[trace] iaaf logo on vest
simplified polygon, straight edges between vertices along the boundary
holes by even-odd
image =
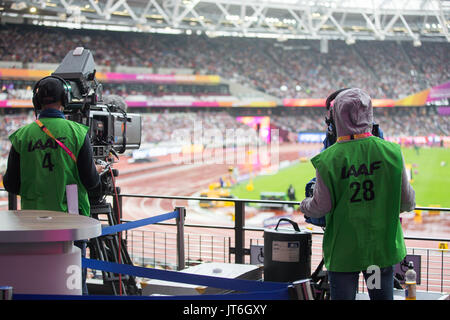
[[[358,177],[360,175],[364,175],[366,176],[373,175],[375,170],[380,169],[381,167],[381,161],[376,161],[369,164],[371,165],[366,166],[366,164],[361,164],[357,171],[354,165],[351,165],[347,171],[347,166],[344,166],[341,170],[341,179],[346,179],[352,176]]]
[[[58,144],[52,138],[48,138],[46,142],[44,144],[41,139],[38,139],[38,140],[34,142],[32,141],[29,142],[28,147],[28,152],[32,152],[36,150],[46,150],[47,148],[56,149],[58,148]],[[57,138],[59,141],[64,142],[66,139],[66,137],[61,137]]]

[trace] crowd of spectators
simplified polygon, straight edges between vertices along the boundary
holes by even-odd
[[[30,111],[31,112],[14,114],[2,115],[0,117],[0,174],[6,170],[6,165],[11,144],[8,138],[8,136],[21,127],[33,121],[34,117],[34,112]]]
[[[30,81],[14,80],[5,80],[1,79],[0,82],[0,100],[9,100],[16,99],[27,100],[31,100],[33,95],[32,91],[34,83]]]
[[[185,96],[198,98],[204,96],[204,97],[213,96],[230,96],[229,87],[224,84],[203,85],[195,84],[170,84],[148,83],[102,83],[102,92],[104,96],[111,94],[119,95],[126,98],[130,96],[159,97],[167,95],[170,96]],[[6,79],[0,79],[0,100],[10,100],[14,99],[31,100],[33,87],[36,82],[30,81]]]
[[[407,136],[427,136],[431,135],[442,136],[450,136],[450,120],[448,116],[438,115],[436,108],[428,107],[410,108],[406,107],[404,108],[389,108],[389,111],[384,108],[374,108],[374,120],[380,125],[386,136],[394,137]]]
[[[218,130],[225,140],[227,134],[226,130],[231,129],[235,130],[239,129],[248,130],[249,126],[237,120],[236,116],[231,114],[227,111],[198,111],[190,110],[186,112],[178,111],[170,112],[167,108],[165,112],[142,113],[142,143],[150,143],[169,142],[177,137],[173,135],[176,130],[184,130],[186,136],[190,136],[193,144],[195,141],[195,130],[203,135],[209,130]],[[450,123],[447,116],[438,115],[436,107],[400,107],[396,108],[374,108],[374,121],[379,124],[386,136],[393,137],[409,136],[450,135]],[[324,108],[310,107],[312,108],[291,108],[269,114],[271,125],[280,129],[295,133],[302,132],[324,132],[326,129]],[[6,158],[10,147],[8,136],[20,127],[33,121],[35,117],[31,110],[25,113],[5,114],[0,115],[0,131],[1,135],[0,146],[0,152],[1,158]],[[211,141],[202,141],[207,143]]]
[[[180,143],[179,139],[186,143],[186,137],[190,137],[191,143],[196,144],[201,143],[206,147],[218,142],[215,133],[219,133],[226,143],[227,130],[232,128],[234,134],[243,133],[252,137],[254,130],[247,125],[237,120],[236,116],[226,111],[198,111],[190,110],[186,112],[170,112],[167,108],[165,112],[142,113],[142,144],[151,143]],[[374,108],[374,121],[379,124],[384,133],[385,137],[394,138],[409,136],[450,136],[450,123],[447,116],[439,115],[435,107],[399,107],[397,108]],[[325,132],[326,128],[325,119],[325,108],[311,107],[313,108],[291,108],[270,114],[271,127],[295,134],[299,132]],[[5,170],[9,151],[11,145],[8,139],[9,135],[19,128],[33,121],[35,117],[31,110],[24,113],[12,113],[0,115],[0,174]],[[256,139],[251,141],[245,140],[246,143],[257,143]]]
[[[282,43],[269,39],[231,38],[224,37],[212,38],[194,35],[171,35],[60,29],[25,25],[12,25],[2,24],[0,28],[0,61],[21,62],[26,68],[29,63],[50,63],[59,64],[70,49],[81,46],[91,50],[97,65],[113,67],[121,66],[154,68],[155,73],[160,68],[190,68],[196,73],[219,75],[223,78],[261,91],[279,98],[323,98],[339,88],[355,86],[363,88],[374,98],[400,98],[449,81],[450,75],[449,43],[423,42],[421,47],[415,47],[409,42],[377,41],[359,41],[349,47],[342,41],[329,41],[327,53],[321,52],[319,40],[291,40]],[[182,129],[193,138],[194,123],[202,125],[202,130],[218,129],[225,138],[225,129],[249,128],[227,112],[183,112],[143,113],[142,143],[171,141],[174,129]],[[450,124],[447,117],[438,115],[434,107],[416,108],[375,108],[375,121],[379,123],[386,136],[401,136],[450,135]],[[104,94],[155,96],[175,94],[204,95],[229,95],[228,87],[223,85],[196,87],[192,85],[145,84],[114,84],[104,83]],[[271,124],[289,132],[312,131],[324,132],[324,108],[289,108],[296,111],[274,112],[271,116]],[[7,138],[13,131],[34,119],[32,111],[22,114],[1,114],[0,119],[0,159],[6,160],[10,145]],[[0,100],[21,99],[31,99],[33,81],[0,79]]]
[[[212,146],[220,141],[227,142],[227,130],[235,130],[232,132],[233,144],[238,140],[235,135],[240,132],[248,135],[252,140],[246,139],[242,142],[249,143],[257,143],[257,136],[252,128],[247,125],[236,120],[236,118],[224,111],[198,112],[170,112],[157,113],[146,113],[142,114],[142,144],[151,143],[177,143],[186,142],[186,137],[190,138],[192,144],[201,144],[205,147]],[[5,171],[9,152],[11,146],[8,136],[21,127],[35,120],[34,112],[30,111],[25,113],[11,114],[0,114],[0,174]],[[223,140],[218,139],[219,133]]]
[[[427,136],[431,135],[442,136],[450,136],[450,122],[448,116],[440,115],[435,107],[396,107],[394,108],[374,108],[374,122],[378,124],[384,133],[385,136],[395,138],[405,136]],[[277,115],[271,115],[271,123],[275,125],[281,129],[296,133],[301,132],[322,132],[326,130],[325,117],[325,110],[322,108],[297,108],[294,112],[290,111],[284,111]]]
[[[427,88],[428,83],[422,79],[423,75],[421,71],[421,61],[429,58],[424,55],[418,55],[412,46],[407,50],[404,48],[407,44],[398,44],[395,42],[386,42],[381,46],[369,41],[363,44],[361,43],[356,43],[355,47],[361,54],[368,67],[374,72],[382,85],[387,97],[402,98],[412,93],[415,93]],[[440,54],[440,46],[431,43],[423,46],[426,47],[433,47],[437,50],[436,54]],[[413,63],[410,59],[410,55],[421,59]],[[450,74],[445,72],[440,76],[445,76],[448,82]],[[416,51],[419,52],[427,52],[425,51]],[[440,61],[444,62],[445,58]],[[440,66],[436,65],[435,68]]]
[[[238,121],[226,111],[212,111],[210,112],[178,112],[150,113],[142,114],[142,138],[143,142],[157,143],[162,142],[169,142],[181,138],[184,142],[187,136],[190,138],[192,144],[206,144],[215,143],[213,133],[220,134],[224,142],[227,136],[226,130],[236,130],[240,129],[247,130],[251,130],[250,127]]]
[[[279,114],[275,114],[271,115],[271,123],[281,129],[289,131],[294,133],[311,131],[312,132],[323,132],[326,127],[324,119],[325,119],[325,108],[298,108],[300,109],[293,112],[286,111]]]
[[[368,91],[372,98],[388,98],[397,99],[448,81],[450,76],[449,42],[422,42],[422,46],[416,47],[407,42],[381,41],[359,41],[350,46],[339,40],[329,41],[327,54],[320,51],[320,42],[316,40],[290,40],[281,44],[270,39],[234,38],[225,37],[211,38],[205,36],[189,35],[172,35],[60,29],[25,25],[1,25],[0,30],[0,61],[18,61],[24,63],[40,62],[59,63],[71,48],[82,46],[91,50],[97,65],[163,68],[189,68],[199,73],[219,75],[225,79],[234,81],[280,98],[323,98],[335,90],[343,87],[358,86]]]

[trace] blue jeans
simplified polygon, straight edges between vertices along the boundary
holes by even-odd
[[[328,271],[331,300],[355,300],[358,284],[359,272],[334,272]],[[393,300],[393,289],[394,283],[393,278],[394,266],[389,266],[391,267],[380,268],[380,284],[378,289],[368,289],[369,296],[371,300]],[[368,278],[375,275],[362,270],[367,285]]]

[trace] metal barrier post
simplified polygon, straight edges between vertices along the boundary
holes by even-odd
[[[313,290],[311,287],[311,281],[310,279],[306,279],[304,280],[299,280],[294,282],[290,285],[288,287],[289,293],[291,300],[314,300],[314,297]]]
[[[17,195],[12,193],[8,192],[8,210],[17,210]]]
[[[184,234],[184,228],[185,214],[186,212],[185,207],[176,207],[175,209],[179,214],[177,218],[176,217],[177,233],[177,270],[179,271],[185,269],[185,255]]]
[[[235,201],[235,263],[241,264],[245,263],[244,262],[245,253],[244,255],[245,236],[245,232],[244,228],[245,220],[245,201]]]

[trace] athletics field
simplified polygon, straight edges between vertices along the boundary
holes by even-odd
[[[405,159],[405,163],[411,165],[412,177],[412,185],[416,193],[416,206],[437,206],[450,208],[450,148],[436,148],[422,147],[417,150],[413,148],[401,148]],[[280,170],[276,174],[258,176],[252,179],[253,186],[253,190],[247,190],[248,181],[244,181],[232,188],[231,192],[235,197],[243,199],[260,199],[260,192],[286,192],[291,183],[295,188],[297,201],[304,199],[304,192],[306,183],[310,181],[315,175],[315,171],[310,161],[301,162]]]

